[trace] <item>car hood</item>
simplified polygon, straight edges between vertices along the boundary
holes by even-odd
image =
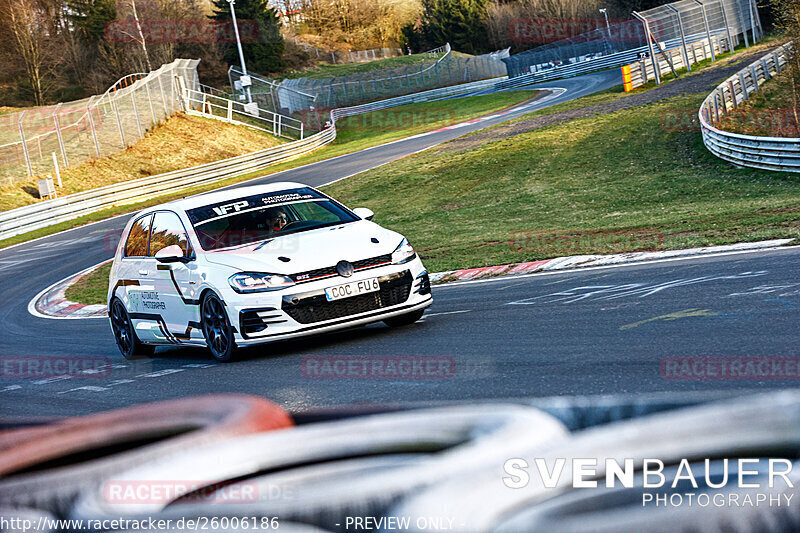
[[[398,233],[381,227],[369,221],[363,220],[355,222],[277,237],[257,249],[259,243],[227,250],[206,252],[205,257],[211,263],[222,265],[241,271],[264,272],[279,274],[292,274],[336,265],[341,259],[352,262],[391,253],[397,248],[403,237]],[[278,258],[289,258],[287,261]]]

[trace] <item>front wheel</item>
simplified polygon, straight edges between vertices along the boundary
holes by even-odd
[[[220,362],[228,362],[234,359],[236,348],[233,335],[233,331],[223,304],[221,300],[214,294],[210,294],[203,299],[201,310],[201,323],[203,332],[209,349],[213,357]]]
[[[393,317],[388,318],[383,321],[387,326],[392,327],[400,327],[412,324],[418,320],[423,316],[424,309]]]
[[[111,321],[112,329],[118,348],[127,361],[145,357],[149,357],[153,355],[155,350],[154,346],[141,343],[136,334],[129,316],[121,300],[115,297],[112,301],[109,313]]]

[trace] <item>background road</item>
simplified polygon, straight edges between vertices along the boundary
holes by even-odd
[[[216,365],[204,351],[191,349],[160,349],[155,359],[127,363],[118,355],[107,320],[53,320],[31,317],[26,304],[44,287],[112,256],[106,237],[124,226],[127,215],[0,251],[0,366],[12,356],[63,356],[67,359],[112,361],[112,371],[84,378],[32,380],[12,378],[7,371],[0,372],[0,414],[8,416],[75,415],[143,402],[209,392],[243,392],[267,396],[294,411],[349,404],[668,390],[783,387],[795,381],[694,381],[666,379],[660,375],[662,358],[672,356],[799,356],[800,283],[796,266],[800,250],[793,249],[598,270],[593,270],[436,287],[434,306],[420,323],[398,331],[380,325],[246,350],[246,361],[231,365]],[[464,134],[540,108],[617,85],[618,70],[535,86],[568,89],[552,100],[532,102],[489,120],[424,135],[262,178],[256,182],[292,180],[315,186],[345,177]],[[394,356],[436,356],[449,372],[420,379],[341,379],[301,370],[358,357],[385,362]]]

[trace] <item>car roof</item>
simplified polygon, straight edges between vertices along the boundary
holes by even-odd
[[[184,198],[150,208],[146,210],[147,212],[154,211],[161,209],[182,210],[186,210],[204,206],[229,200],[234,200],[246,196],[273,192],[291,189],[308,187],[307,185],[295,182],[276,182],[272,183],[242,187],[237,187],[206,193]]]

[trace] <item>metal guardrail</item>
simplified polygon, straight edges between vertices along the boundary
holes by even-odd
[[[336,137],[335,121],[346,116],[370,112],[415,102],[428,101],[469,93],[493,86],[498,81],[494,79],[442,88],[347,108],[341,108],[331,111],[331,126],[304,139],[216,162],[116,184],[69,195],[0,213],[0,240],[8,238],[112,207],[131,204],[170,192],[176,192],[191,186],[203,185],[245,173],[260,170],[274,164],[292,159],[311,152],[333,141]]]
[[[707,96],[700,108],[698,115],[704,144],[709,151],[720,158],[740,166],[778,171],[800,172],[800,138],[789,138],[753,136],[727,132],[712,125],[719,122],[720,118],[729,111],[735,109],[765,82],[781,71],[788,61],[788,56],[792,51],[792,43],[787,43],[760,58],[721,83]]]

